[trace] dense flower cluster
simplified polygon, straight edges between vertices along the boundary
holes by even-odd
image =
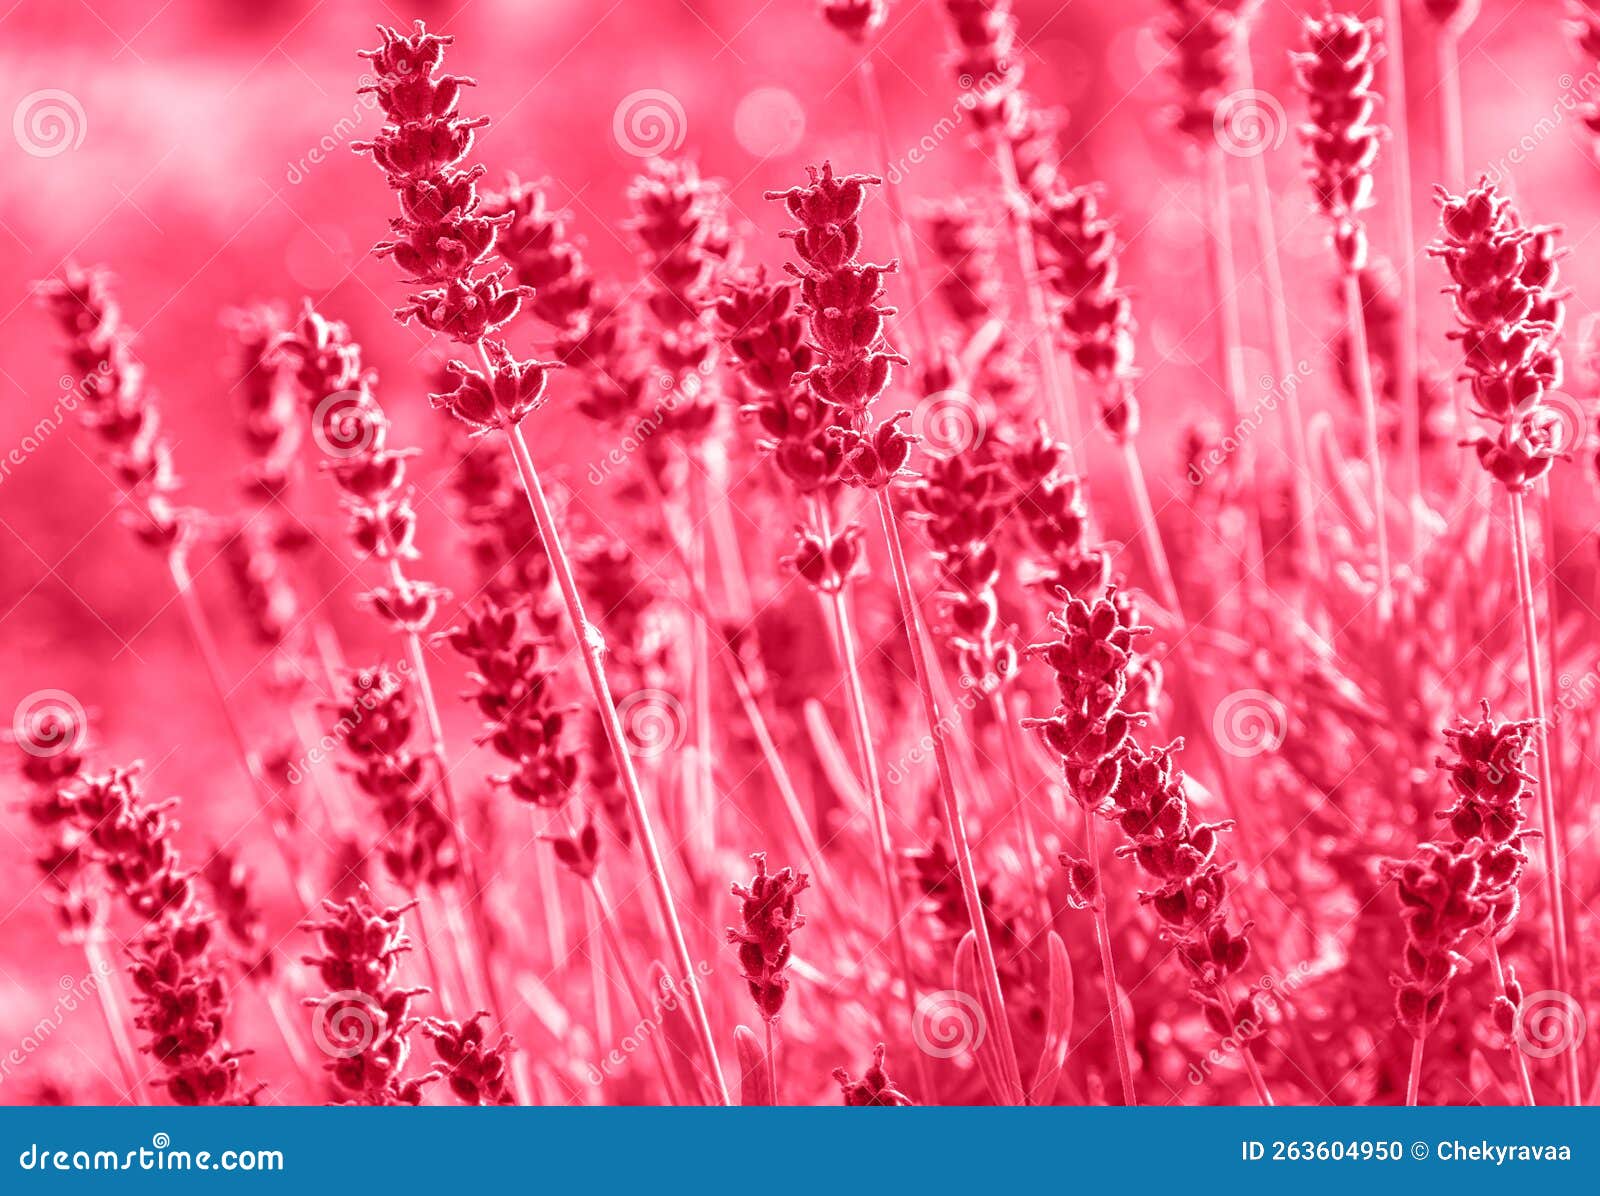
[[[1310,123],[1304,127],[1308,148],[1308,166],[1317,205],[1334,225],[1334,245],[1342,266],[1347,271],[1360,271],[1367,261],[1367,244],[1362,213],[1373,205],[1373,169],[1383,131],[1373,120],[1378,97],[1371,89],[1379,49],[1377,21],[1365,22],[1349,14],[1330,12],[1305,21],[1305,52],[1293,56],[1298,76],[1309,105]]]
[[[483,1020],[489,1015],[481,1011],[465,1023],[433,1018],[425,1019],[421,1028],[432,1043],[439,1060],[435,1073],[445,1080],[450,1090],[462,1103],[470,1105],[509,1105],[515,1103],[509,1081],[509,1057],[512,1047],[510,1036],[504,1034],[492,1045],[486,1041]]]
[[[790,959],[793,933],[806,923],[796,909],[796,897],[808,887],[809,877],[786,867],[773,874],[768,872],[764,853],[752,854],[757,871],[748,885],[733,884],[732,892],[740,901],[741,927],[727,929],[728,941],[736,947],[741,972],[762,1017],[770,1022],[779,1016],[786,999],[790,982],[787,969]]]
[[[999,526],[1010,512],[1012,495],[1004,477],[1004,466],[981,446],[929,462],[909,490],[934,555],[940,566],[950,641],[957,654],[965,685],[993,687],[1011,676],[1015,666],[1014,648],[997,640],[998,604],[996,589],[1000,575]]]
[[[932,282],[942,302],[963,331],[969,335],[1004,310],[1000,272],[989,233],[993,219],[986,222],[979,208],[968,199],[951,199],[928,205],[922,213],[921,226],[942,271]]]
[[[1133,393],[1134,331],[1129,298],[1118,282],[1119,245],[1113,225],[1101,214],[1095,193],[1087,188],[1054,187],[1036,203],[1033,226],[1049,281],[1060,303],[1060,326],[1072,348],[1075,363],[1097,385],[1100,416],[1104,427],[1117,443],[1124,443],[1138,431],[1138,406]]]
[[[65,811],[83,837],[82,852],[102,868],[112,894],[123,902],[142,928],[135,934],[131,974],[140,1005],[135,1024],[148,1035],[147,1049],[164,1073],[163,1086],[175,1103],[212,1105],[248,1103],[254,1095],[242,1089],[238,1056],[227,1044],[223,1027],[229,1003],[221,969],[211,953],[213,930],[211,915],[199,902],[193,875],[184,869],[173,838],[172,801],[152,803],[145,799],[136,769],[115,769],[105,774],[87,776],[58,795]]]
[[[542,635],[556,630],[559,614],[545,602],[554,584],[550,562],[504,446],[489,440],[461,435],[457,443],[458,452],[449,479],[465,527],[475,571],[476,590],[500,606],[532,602],[530,613]]]
[[[564,213],[551,209],[541,187],[510,179],[503,190],[481,193],[480,211],[491,221],[509,217],[499,230],[495,246],[502,257],[511,266],[518,283],[524,288],[524,310],[565,334],[575,334],[593,320],[592,304],[596,283],[577,243],[567,233]]]
[[[1016,20],[1009,0],[946,0],[946,7],[958,46],[955,67],[963,94],[963,104],[969,107],[979,127],[1008,130],[1018,122],[1028,101],[1021,93],[1024,72],[1020,54],[1016,45]]]
[[[669,428],[691,438],[705,435],[716,417],[718,397],[710,382],[715,361],[716,343],[708,313],[718,275],[729,252],[729,231],[723,211],[725,202],[717,186],[704,179],[689,162],[655,160],[628,190],[633,217],[627,226],[640,246],[641,265],[650,290],[645,303],[660,332],[654,344],[654,359],[666,373],[673,395],[663,421]]]
[[[383,26],[381,47],[362,53],[372,61],[378,79],[370,86],[388,121],[373,142],[354,143],[354,148],[371,155],[398,196],[401,214],[390,222],[396,238],[376,246],[375,254],[391,257],[420,289],[396,314],[456,342],[483,348],[482,370],[455,359],[446,366],[455,383],[453,389],[432,398],[469,426],[480,430],[517,424],[542,403],[550,363],[515,359],[494,336],[518,313],[526,288],[504,285],[511,266],[479,272],[494,249],[499,230],[517,214],[511,210],[492,215],[484,210],[476,189],[483,167],[461,167],[487,117],[464,117],[457,111],[462,89],[472,80],[441,72],[445,48],[454,39],[426,32],[419,21],[411,36]]]
[[[881,181],[868,175],[835,176],[829,163],[810,169],[811,184],[767,195],[783,201],[789,213],[803,227],[782,234],[793,242],[801,264],[789,267],[801,279],[801,313],[807,317],[811,343],[819,358],[804,377],[820,399],[839,409],[846,426],[839,433],[845,448],[844,480],[852,485],[880,488],[889,484],[907,464],[912,442],[898,427],[899,416],[875,425],[867,409],[889,386],[893,363],[906,361],[886,345],[886,319],[894,310],[885,305],[883,275],[894,267],[865,264],[859,258],[862,236],[859,218],[870,186]]]
[[[557,679],[544,662],[545,640],[526,628],[518,610],[483,599],[463,624],[447,634],[451,646],[472,662],[476,704],[488,727],[488,744],[516,770],[500,779],[514,798],[549,811],[564,808],[578,780],[579,760],[563,743],[572,711],[557,703]]]
[[[276,350],[284,332],[284,316],[278,309],[263,305],[234,313],[228,321],[237,348],[237,380],[234,387],[244,439],[251,458],[247,479],[247,492],[264,499],[279,495],[299,471],[297,457],[302,437],[291,390],[282,383],[283,358]]]
[[[1074,595],[1094,597],[1104,589],[1111,576],[1111,557],[1104,549],[1090,544],[1088,513],[1080,481],[1065,468],[1065,448],[1051,437],[1042,424],[1029,436],[1006,448],[1003,459],[1013,491],[1016,516],[1027,533],[1030,548],[1041,568],[1038,584],[1051,594],[1063,589]]]
[[[328,995],[304,1001],[314,1009],[313,1028],[332,1058],[325,1066],[345,1102],[366,1105],[417,1105],[422,1098],[424,1080],[403,1078],[411,1050],[410,1035],[419,1023],[412,1006],[425,989],[401,987],[398,980],[399,962],[412,946],[405,933],[403,915],[408,907],[377,907],[364,889],[342,902],[324,901],[322,916],[307,923],[320,954],[305,957],[304,962],[315,969]]]
[[[61,278],[43,284],[39,294],[67,338],[67,357],[72,370],[80,419],[98,440],[117,483],[126,490],[142,517],[135,526],[141,538],[152,545],[170,548],[178,542],[186,526],[186,513],[173,503],[178,481],[173,471],[171,447],[162,428],[159,409],[145,383],[143,366],[134,358],[118,307],[112,297],[106,276],[101,271],[69,268]]]
[[[886,1046],[880,1042],[873,1050],[871,1063],[860,1079],[853,1079],[844,1068],[835,1069],[834,1076],[842,1090],[842,1103],[848,1107],[902,1107],[914,1105],[913,1101],[897,1089],[885,1070]]]
[[[1132,737],[1147,715],[1133,703],[1138,697],[1133,678],[1134,639],[1149,630],[1138,625],[1135,607],[1122,593],[1092,601],[1069,597],[1061,613],[1051,619],[1057,637],[1031,649],[1054,672],[1060,701],[1052,718],[1034,721],[1051,750],[1061,758],[1068,791],[1085,808],[1116,823],[1129,843],[1118,852],[1131,858],[1154,885],[1140,897],[1151,907],[1189,972],[1193,991],[1215,1032],[1247,1040],[1263,1030],[1252,995],[1235,1004],[1228,994],[1228,982],[1239,973],[1249,953],[1248,926],[1230,930],[1227,913],[1228,875],[1234,865],[1218,862],[1219,835],[1232,824],[1198,822],[1190,806],[1182,772],[1176,768],[1172,748],[1144,749]],[[1063,856],[1062,861],[1079,901],[1092,904],[1097,890],[1096,863]]]
[[[371,600],[378,613],[398,630],[421,634],[433,623],[443,591],[434,585],[408,577],[403,566],[416,558],[416,510],[405,470],[415,451],[392,446],[390,421],[374,396],[375,374],[363,366],[361,351],[343,324],[326,319],[307,304],[293,329],[280,340],[280,353],[295,364],[296,380],[311,416],[314,438],[330,458],[327,467],[350,514],[350,539],[358,552],[384,566],[388,577],[372,591]]]
[[[383,833],[376,848],[395,881],[409,893],[425,885],[438,887],[456,879],[460,866],[453,832],[438,799],[436,767],[427,757],[416,755],[408,745],[413,733],[414,710],[405,679],[383,670],[359,672],[352,679],[346,700],[335,712],[338,727],[347,728],[343,744],[355,762],[355,778],[359,789],[375,800]]]
[[[754,420],[761,435],[761,446],[771,452],[774,463],[801,495],[832,491],[840,481],[844,452],[838,436],[839,412],[804,383],[814,363],[814,350],[803,340],[807,325],[794,305],[797,289],[793,283],[769,282],[760,276],[745,274],[727,280],[714,307],[724,345],[740,368],[747,398],[742,410]]]
[[[1216,136],[1220,102],[1237,89],[1239,72],[1239,28],[1257,0],[1166,0],[1167,13],[1163,32],[1171,47],[1172,72],[1177,86],[1176,128],[1199,144],[1206,145]]]
[[[1485,704],[1482,719],[1446,731],[1453,758],[1440,762],[1456,800],[1441,816],[1453,838],[1421,844],[1415,856],[1395,871],[1407,938],[1403,971],[1396,977],[1398,1021],[1416,1038],[1424,1038],[1441,1019],[1449,990],[1477,933],[1499,938],[1507,934],[1521,904],[1518,883],[1528,864],[1525,801],[1531,797],[1531,779],[1523,763],[1532,742],[1533,723],[1495,721]]]
[[[1523,227],[1508,199],[1487,182],[1461,196],[1440,192],[1442,237],[1431,250],[1447,264],[1459,330],[1451,335],[1460,340],[1477,415],[1499,426],[1494,433],[1479,431],[1472,440],[1481,464],[1500,482],[1513,491],[1525,490],[1549,470],[1555,455],[1569,447],[1559,442],[1560,422],[1546,402],[1547,393],[1561,384],[1563,362],[1554,344],[1564,308],[1557,286],[1554,229]]]

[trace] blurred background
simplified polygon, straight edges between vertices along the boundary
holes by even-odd
[[[135,548],[116,514],[114,491],[73,422],[51,426],[65,373],[57,336],[31,291],[68,262],[108,267],[173,438],[188,501],[222,511],[236,503],[243,460],[226,313],[251,302],[313,298],[323,312],[348,322],[382,377],[379,392],[403,442],[423,447],[420,476],[439,466],[444,429],[423,398],[434,358],[424,335],[392,321],[403,292],[391,264],[368,258],[394,202],[377,171],[349,145],[377,131],[376,109],[355,91],[376,24],[422,19],[457,38],[449,65],[477,79],[462,108],[494,116],[475,151],[491,178],[548,179],[599,275],[629,281],[637,272],[624,232],[626,186],[652,148],[687,155],[726,185],[752,260],[782,263],[781,214],[761,194],[802,180],[805,164],[830,159],[842,169],[883,170],[850,76],[856,53],[804,0],[476,0],[442,3],[19,0],[0,14],[0,114],[12,116],[0,149],[0,706],[42,689],[64,689],[89,709],[98,759],[147,761],[153,794],[184,794],[183,837],[200,844],[224,834],[250,799],[197,667],[157,558]],[[1102,181],[1129,247],[1124,274],[1135,295],[1149,459],[1158,489],[1178,486],[1177,417],[1223,408],[1207,367],[1215,342],[1199,298],[1207,290],[1199,186],[1167,119],[1172,96],[1156,3],[1016,3],[1033,93],[1069,112],[1067,174]],[[1556,0],[1489,0],[1462,43],[1468,169],[1506,177],[1531,221],[1565,224],[1574,331],[1588,322],[1600,188],[1575,100],[1600,97],[1600,79],[1570,44]],[[932,0],[896,0],[879,59],[899,180],[909,201],[961,194],[986,170],[960,126],[942,6]],[[1338,405],[1320,348],[1335,325],[1322,224],[1311,213],[1293,125],[1300,117],[1286,56],[1305,6],[1268,0],[1256,42],[1274,189],[1313,407]],[[0,1050],[29,1033],[83,962],[57,942],[55,918],[36,889],[27,824],[7,801],[0,823]],[[1418,237],[1432,235],[1437,75],[1425,24],[1408,26]],[[611,446],[562,410],[560,378],[532,436],[555,475],[576,485]],[[89,1031],[60,1037],[0,1076],[0,1101],[42,1099],[46,1073],[94,1075],[96,1049]],[[379,645],[383,637],[353,601],[363,588],[344,560],[325,554],[326,613],[351,645]],[[422,503],[423,575],[456,569],[454,515],[441,497]],[[244,636],[223,645],[245,708],[269,717]],[[1447,356],[1434,273],[1422,266],[1426,347]],[[1388,167],[1381,163],[1374,243],[1394,255]],[[342,549],[330,487],[310,479],[303,496]],[[201,573],[203,599],[229,627],[226,579]],[[1236,205],[1236,237],[1246,278],[1255,259],[1246,205]],[[1259,292],[1246,284],[1246,342],[1262,346]],[[879,259],[889,256],[881,222],[867,231]],[[451,733],[464,743],[472,730],[461,710]],[[1263,353],[1246,375],[1271,381]]]

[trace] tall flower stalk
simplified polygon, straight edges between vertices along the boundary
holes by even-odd
[[[836,176],[828,164],[811,171],[811,183],[768,195],[781,201],[800,227],[786,232],[800,260],[792,269],[800,279],[802,308],[818,358],[805,377],[815,395],[839,414],[833,436],[843,450],[841,477],[845,485],[872,493],[888,548],[901,614],[907,630],[916,683],[934,746],[944,821],[952,840],[980,960],[980,971],[1012,1103],[1021,1103],[1024,1097],[995,955],[987,926],[965,824],[946,747],[947,727],[930,679],[937,664],[911,581],[890,487],[907,466],[913,441],[899,427],[903,414],[879,423],[869,409],[889,387],[893,364],[906,360],[889,348],[885,335],[890,310],[882,303],[884,268],[859,260],[862,236],[858,220],[874,178],[862,175]]]
[[[102,271],[71,268],[41,289],[42,298],[68,339],[67,352],[80,398],[80,418],[95,435],[124,497],[134,509],[134,530],[143,543],[161,553],[175,595],[241,767],[270,826],[287,875],[299,900],[309,908],[314,899],[298,859],[279,797],[245,731],[232,702],[215,630],[196,592],[189,561],[198,534],[199,512],[179,506],[171,445],[162,425],[159,407],[145,383],[144,369],[134,356],[120,312]]]
[[[1547,394],[1561,384],[1562,364],[1555,342],[1563,317],[1562,297],[1555,290],[1553,229],[1525,227],[1508,200],[1487,182],[1461,196],[1440,190],[1442,236],[1432,249],[1447,265],[1459,330],[1450,334],[1463,343],[1464,375],[1470,384],[1475,413],[1490,426],[1476,430],[1471,440],[1480,464],[1507,492],[1514,572],[1536,745],[1549,942],[1557,989],[1572,993],[1562,868],[1566,831],[1558,815],[1549,719],[1532,576],[1525,496],[1546,475],[1560,449],[1561,412],[1551,407]],[[1570,1042],[1563,1054],[1568,1101],[1582,1097],[1576,1052]]]
[[[1306,21],[1305,51],[1294,59],[1311,115],[1305,130],[1310,178],[1317,205],[1330,222],[1351,340],[1352,365],[1364,421],[1365,449],[1378,567],[1377,612],[1381,623],[1390,621],[1394,607],[1393,573],[1389,547],[1387,495],[1379,439],[1377,405],[1367,344],[1366,316],[1359,276],[1367,261],[1368,247],[1363,212],[1372,206],[1372,167],[1378,153],[1381,131],[1373,122],[1377,98],[1371,89],[1379,47],[1376,23],[1333,12]],[[1414,405],[1414,396],[1402,396],[1402,404]]]
[[[606,675],[604,636],[588,617],[556,520],[522,429],[523,421],[542,404],[551,363],[516,359],[495,335],[516,313],[528,288],[504,285],[508,268],[483,271],[504,218],[481,213],[475,185],[484,167],[461,167],[487,117],[463,117],[457,111],[464,78],[441,73],[444,51],[453,38],[427,33],[419,21],[412,35],[382,27],[383,45],[362,55],[371,60],[378,79],[372,86],[388,122],[374,141],[355,147],[372,155],[399,197],[401,215],[393,221],[396,239],[380,247],[422,288],[395,314],[474,351],[476,363],[452,359],[447,367],[455,386],[434,401],[478,434],[497,432],[508,440],[563,604],[628,802],[713,1087],[722,1103],[730,1102],[701,989],[665,871],[665,864]]]

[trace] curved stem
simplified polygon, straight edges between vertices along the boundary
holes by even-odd
[[[1244,407],[1245,386],[1241,367],[1242,337],[1224,155],[1219,145],[1205,154],[1204,187],[1211,236],[1208,240],[1217,306],[1218,352],[1223,384],[1236,425],[1244,427],[1249,416]],[[1249,526],[1245,552],[1247,593],[1258,589],[1265,583],[1265,546],[1260,520],[1261,489],[1257,457],[1247,438],[1240,438],[1238,453],[1252,490],[1251,501],[1241,504]]]
[[[1513,1042],[1511,1051],[1523,1102],[1528,1107],[1534,1107],[1536,1102],[1528,1070],[1525,1053]],[[1488,935],[1488,946],[1491,960],[1502,997],[1507,996],[1507,976],[1493,932]]]
[[[144,1085],[141,1081],[136,1052],[128,1035],[118,977],[105,948],[104,927],[92,926],[86,931],[83,941],[84,953],[101,1012],[126,1089],[126,1096],[139,1105],[148,1105],[150,1101]]]
[[[587,883],[605,945],[622,976],[624,985],[641,1023],[649,1026],[649,1037],[670,1103],[678,1107],[684,1103],[662,1041],[664,1037],[655,1023],[655,1016],[634,975],[605,889],[596,874],[588,878]]]
[[[210,620],[196,594],[185,556],[185,547],[180,545],[167,556],[167,565],[194,644],[201,657],[207,677],[240,762],[257,795],[261,812],[266,818],[296,898],[308,912],[318,908],[318,899],[313,894],[297,861],[287,828],[279,810],[279,797],[262,771],[258,759],[250,746],[230,700],[220,652]]]
[[[1404,16],[1400,0],[1382,0],[1383,33],[1387,44],[1384,60],[1384,105],[1387,113],[1391,148],[1386,157],[1393,167],[1393,194],[1398,250],[1394,255],[1401,286],[1400,322],[1396,350],[1396,394],[1400,411],[1400,491],[1404,498],[1404,523],[1408,548],[1415,553],[1418,541],[1416,521],[1422,483],[1421,462],[1421,418],[1419,376],[1417,361],[1418,311],[1415,237],[1407,88],[1405,69]],[[1449,181],[1454,190],[1458,181]]]
[[[598,628],[588,619],[569,560],[520,425],[512,422],[501,427],[509,443],[546,553],[551,562],[588,680],[629,804],[656,899],[687,994],[691,1018],[700,1039],[710,1077],[721,1104],[731,1105],[731,1098],[721,1068],[705,1004],[666,874],[664,861],[604,670],[604,639]]]
[[[910,312],[916,330],[923,361],[936,362],[936,341],[929,324],[923,301],[926,294],[921,285],[921,268],[913,231],[904,212],[897,182],[889,177],[890,138],[881,91],[872,57],[869,49],[858,62],[855,73],[862,99],[877,142],[877,150],[885,171],[884,193],[891,213],[889,229],[893,251],[903,266],[907,289],[911,295]]]
[[[842,593],[834,590],[826,595],[840,650],[841,666],[861,772],[869,794],[874,823],[874,846],[880,881],[888,906],[897,964],[903,978],[904,998],[908,1030],[916,1023],[917,989],[906,932],[904,907],[894,863],[894,853],[882,783],[882,776],[859,670],[857,642],[851,615]],[[922,1050],[913,1056],[924,1103],[932,1103],[934,1088]],[[818,512],[825,541],[829,538],[825,510],[819,503]]]
[[[1416,1038],[1412,1049],[1405,1102],[1407,1107],[1416,1107],[1418,1102],[1425,1043],[1425,1036]]]
[[[1379,570],[1378,613],[1380,622],[1387,625],[1393,617],[1394,598],[1392,568],[1387,527],[1387,506],[1382,457],[1379,441],[1377,407],[1368,352],[1365,317],[1358,276],[1354,270],[1346,270],[1343,281],[1346,314],[1352,346],[1353,370],[1363,415],[1365,454],[1368,464],[1370,501],[1372,506]]]
[[[1564,910],[1564,892],[1556,831],[1558,826],[1543,674],[1540,664],[1539,641],[1530,563],[1529,543],[1524,498],[1520,492],[1508,491],[1513,526],[1512,541],[1518,598],[1537,743],[1540,811],[1545,833],[1541,836],[1551,952],[1554,965],[1556,988],[1564,994],[1572,995]],[[1576,1104],[1582,1095],[1575,1044],[1569,1042],[1562,1053],[1567,1099]]]
[[[1151,499],[1144,470],[1131,440],[1123,440],[1121,449],[1130,492],[1138,515],[1146,555],[1162,601],[1173,614],[1181,625],[1188,626]]]
[[[1094,874],[1094,892],[1092,896],[1092,908],[1105,988],[1124,1105],[1134,1107],[1137,1103],[1128,1055],[1128,1039],[1118,988],[1108,915],[1101,878],[1101,866],[1096,817],[1087,805],[1082,805],[1082,811],[1087,855]]]
[[[1076,392],[1071,372],[1062,370],[1056,352],[1056,338],[1039,262],[1037,243],[1032,222],[1032,203],[1018,180],[1012,144],[1002,131],[993,138],[996,166],[1013,225],[1014,237],[1040,365],[1040,373],[1047,414],[1063,447],[1067,467],[1076,473],[1076,451],[1081,442],[1081,431],[1078,426]]]
[[[966,908],[977,945],[982,974],[1005,1079],[1014,1105],[1026,1102],[997,965],[961,805],[954,786],[942,715],[930,681],[932,649],[911,585],[901,534],[888,487],[876,490],[876,502],[890,554],[891,565],[914,666],[915,678],[933,744],[944,816],[962,886]]]
[[[1312,576],[1322,575],[1321,547],[1316,528],[1317,505],[1311,479],[1310,456],[1294,358],[1276,220],[1264,153],[1247,156],[1246,169],[1261,257],[1262,275],[1266,292],[1268,323],[1277,384],[1284,394],[1289,447],[1297,509],[1295,523],[1297,539]],[[1255,88],[1250,53],[1250,24],[1240,25],[1240,86],[1247,90]]]

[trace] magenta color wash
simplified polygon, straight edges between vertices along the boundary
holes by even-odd
[[[1597,494],[1600,4],[1417,2],[858,0],[349,4],[21,0],[0,15],[0,278],[0,725],[10,798],[0,808],[0,1100],[13,1104],[1562,1104],[1600,1098],[1594,1018],[1600,977],[1600,567]]]

